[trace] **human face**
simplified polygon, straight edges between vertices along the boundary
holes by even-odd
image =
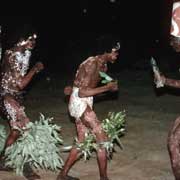
[[[31,39],[29,40],[30,39],[27,40],[26,49],[33,49],[35,46],[35,42],[36,44],[35,39]]]
[[[36,34],[33,34],[33,36],[31,36],[27,39],[26,43],[27,41],[27,47],[25,48],[29,49],[33,49],[35,45],[36,41],[35,38],[36,40],[37,36]]]
[[[110,54],[110,62],[113,63],[115,62],[119,54],[117,51],[112,51]]]
[[[22,49],[25,49],[30,50],[34,48],[36,41],[37,40],[35,40],[37,36],[35,35],[29,37],[27,38],[29,39],[25,40],[21,38],[19,44],[18,42],[17,46],[22,47],[24,48]]]

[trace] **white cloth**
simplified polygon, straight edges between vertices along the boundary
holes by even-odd
[[[86,108],[88,105],[91,109],[93,106],[93,98],[92,96],[88,97],[80,98],[78,94],[79,92],[79,88],[75,87],[73,87],[72,93],[70,97],[69,106],[68,105],[69,111],[71,116],[77,118],[75,119],[79,119],[82,115],[86,109]]]

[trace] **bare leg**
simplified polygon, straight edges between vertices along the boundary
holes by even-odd
[[[57,180],[79,180],[78,178],[72,177],[67,175],[71,167],[72,167],[79,157],[78,154],[79,156],[79,150],[78,152],[77,148],[72,148],[72,150],[71,150],[67,160],[66,161],[64,166],[62,170],[59,174],[57,178]],[[82,124],[81,120],[76,120],[76,124],[78,137],[78,141],[81,142],[83,141],[85,136],[85,132],[87,131],[86,127]]]
[[[83,123],[87,125],[88,127],[92,129],[92,131],[96,136],[96,140],[98,143],[102,142],[107,141],[107,137],[101,126],[101,124],[99,120],[98,120],[96,115],[94,111],[92,111],[92,109],[88,107],[85,112],[83,116]],[[107,153],[105,149],[106,148],[100,148],[97,152],[97,160],[99,169],[100,179],[101,180],[109,180],[107,176]]]
[[[107,176],[107,152],[105,148],[100,148],[97,152],[97,160],[99,169],[100,179],[101,180],[109,180]],[[96,134],[97,142],[103,142],[107,140],[107,136],[105,134],[102,130],[100,126],[99,127],[100,129],[94,134]],[[97,128],[98,130],[98,127]]]
[[[12,145],[19,137],[20,136],[20,132],[14,128],[17,127],[22,128],[26,126],[26,125],[29,121],[29,119],[26,115],[24,111],[24,107],[20,106],[20,104],[11,96],[6,96],[4,99],[4,104],[9,118],[11,129],[10,133],[6,141],[5,146],[4,152],[7,147]],[[29,165],[27,162],[24,167],[24,169],[23,173],[25,177],[29,180],[33,180],[40,179],[40,176],[35,173]]]
[[[178,117],[175,121],[172,128],[169,133],[168,140],[168,149],[170,157],[172,169],[175,177],[177,179],[175,180],[180,180],[180,148],[179,144],[180,140],[180,117]]]
[[[12,168],[5,166],[5,155],[4,157],[5,153],[5,149],[9,146],[13,144],[18,138],[20,134],[20,132],[16,130],[11,130],[11,131],[6,141],[4,149],[1,153],[0,158],[0,171],[13,171],[13,168]]]
[[[107,173],[107,154],[105,149],[103,148],[101,149],[99,149],[97,153],[97,158],[99,170],[100,178],[100,180],[108,180]]]
[[[57,179],[58,180],[63,179],[61,178],[66,177],[70,169],[74,164],[78,158],[78,153],[79,153],[77,149],[76,148],[72,148],[69,155],[67,160],[66,161],[64,166],[60,174]]]
[[[11,131],[7,139],[5,144],[5,148],[12,145],[19,137],[20,136],[20,132],[17,130],[11,130]]]

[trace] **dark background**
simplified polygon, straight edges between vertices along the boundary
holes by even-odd
[[[121,43],[121,47],[119,60],[113,68],[112,66],[112,70],[117,72],[122,69],[131,69],[136,63],[140,62],[142,70],[147,68],[148,59],[153,55],[154,57],[163,52],[169,52],[176,56],[176,53],[170,48],[168,44],[170,19],[169,15],[171,12],[171,1],[156,0],[146,1],[101,0],[86,0],[80,1],[66,1],[66,3],[62,1],[58,6],[51,9],[51,6],[46,10],[40,8],[38,14],[28,15],[19,15],[1,16],[2,32],[2,44],[3,50],[7,49],[12,46],[21,36],[25,36],[35,31],[38,35],[37,45],[33,53],[32,64],[36,61],[42,61],[46,67],[46,71],[53,73],[74,73],[77,67],[77,65],[87,58],[87,57],[108,51],[119,42]]]

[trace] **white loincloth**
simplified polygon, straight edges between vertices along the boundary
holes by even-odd
[[[73,87],[72,93],[70,97],[69,106],[68,105],[69,111],[71,116],[77,118],[75,119],[79,119],[82,115],[86,109],[86,108],[88,105],[91,109],[93,106],[93,98],[92,96],[88,97],[80,98],[78,94],[79,90],[79,88],[75,87]]]

